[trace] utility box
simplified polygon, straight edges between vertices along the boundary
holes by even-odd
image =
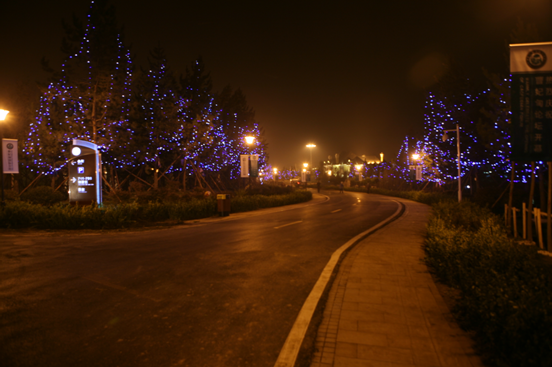
[[[219,214],[219,216],[229,216],[231,208],[230,203],[230,195],[228,194],[217,194],[217,211]]]

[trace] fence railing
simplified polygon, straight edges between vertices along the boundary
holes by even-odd
[[[526,203],[522,203],[522,209],[510,207],[505,203],[505,225],[512,230],[514,238],[519,238],[519,226],[518,219],[521,219],[521,239],[537,243],[540,249],[548,251],[552,250],[551,215],[552,213],[542,212],[540,208],[536,207],[530,212],[527,207]],[[544,241],[543,232],[543,223],[546,224],[545,232],[546,234],[546,242]],[[533,226],[529,229],[529,225]]]

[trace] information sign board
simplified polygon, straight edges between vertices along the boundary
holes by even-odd
[[[552,43],[534,43],[530,44],[510,44],[510,70],[512,74],[511,101],[512,113],[511,117],[512,135],[512,150],[511,159],[515,161],[552,161]]]
[[[101,205],[102,201],[101,168],[100,155],[96,144],[79,140],[73,140],[73,145],[70,146],[70,158],[68,162],[69,172],[69,202],[86,205],[94,203]]]

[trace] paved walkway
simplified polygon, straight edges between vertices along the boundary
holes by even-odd
[[[406,210],[402,217],[368,237],[353,248],[343,261],[330,291],[322,322],[317,334],[316,350],[311,367],[349,366],[360,367],[397,367],[410,366],[445,367],[483,366],[479,357],[474,354],[471,340],[456,324],[422,261],[424,254],[422,248],[427,220],[430,210],[429,206],[405,200]]]

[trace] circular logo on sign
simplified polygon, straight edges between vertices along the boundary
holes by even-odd
[[[6,145],[8,149],[13,149],[14,147],[15,146],[11,143],[9,143],[7,144]]]
[[[538,69],[545,65],[547,59],[546,55],[543,51],[539,50],[532,50],[527,54],[526,61],[529,67],[533,69]]]

